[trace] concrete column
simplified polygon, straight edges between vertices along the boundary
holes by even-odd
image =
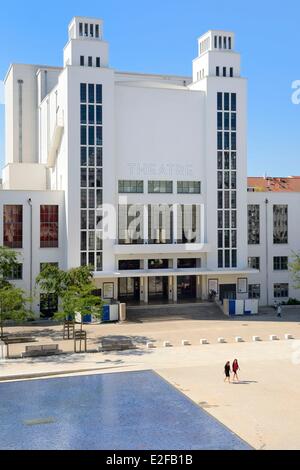
[[[145,304],[148,304],[148,277],[144,277],[142,278],[143,280],[143,284],[144,296],[143,300]]]
[[[173,276],[173,301],[176,302],[177,302],[178,298],[177,300],[177,276]]]
[[[171,301],[173,300],[173,278],[174,277],[170,276],[168,278],[168,300]]]
[[[202,277],[200,276],[196,276],[196,298],[198,299],[202,299]]]
[[[208,293],[207,280],[207,276],[201,276],[202,298],[202,300],[207,300],[208,298]]]

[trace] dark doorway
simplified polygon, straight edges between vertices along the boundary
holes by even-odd
[[[140,300],[140,278],[133,278],[130,277],[126,278],[120,278],[119,281],[119,300],[128,302],[133,301],[135,302]]]
[[[54,315],[58,310],[58,297],[55,293],[51,293],[49,294],[40,294],[40,313],[41,318],[52,318]]]
[[[225,284],[219,286],[219,297],[222,302],[225,299],[236,299],[236,285],[234,284]]]
[[[185,299],[195,299],[196,297],[196,276],[178,276],[177,281],[177,294],[178,300]]]
[[[168,300],[168,277],[165,277],[157,276],[155,277],[149,277],[148,284],[148,293],[149,301],[154,300]]]

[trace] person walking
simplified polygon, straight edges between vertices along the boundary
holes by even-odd
[[[240,369],[238,362],[238,361],[236,358],[233,362],[232,366],[232,370],[234,375],[233,376],[233,382],[236,378],[237,381],[239,381],[238,374],[238,372]]]
[[[224,368],[225,376],[224,382],[228,381],[229,384],[230,382],[230,374],[231,372],[230,361],[226,361],[228,362],[226,363]]]
[[[280,318],[281,318],[282,309],[280,304],[278,304],[277,309],[277,317]]]

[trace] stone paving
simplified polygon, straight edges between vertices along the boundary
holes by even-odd
[[[0,379],[52,374],[69,374],[80,373],[87,374],[140,370],[154,370],[232,430],[256,449],[300,449],[300,409],[299,405],[300,375],[300,312],[296,310],[286,312],[280,321],[271,310],[263,315],[253,318],[213,320],[198,320],[180,319],[169,321],[144,321],[140,323],[127,322],[122,324],[87,326],[89,341],[89,348],[95,348],[100,338],[119,335],[133,338],[138,346],[137,350],[88,354],[72,354],[53,357],[22,360],[14,359],[0,363]],[[40,342],[48,343],[53,341],[61,343],[62,327],[28,327],[25,332],[36,334]],[[239,384],[228,384],[223,382],[223,370],[225,361],[239,358],[241,368]],[[154,343],[155,349],[147,349],[145,344],[150,340]],[[279,341],[269,341],[270,334],[278,335]],[[200,338],[207,338],[210,344],[200,345]],[[173,347],[163,348],[163,341],[170,341]],[[235,343],[235,336],[241,336],[245,342]],[[292,340],[284,339],[287,332],[296,339]],[[253,342],[253,335],[259,336],[263,341]],[[25,330],[19,327],[8,329],[13,332]],[[182,346],[182,339],[189,341],[190,346]],[[227,343],[217,343],[220,336],[225,339]],[[71,351],[72,343],[68,342]]]

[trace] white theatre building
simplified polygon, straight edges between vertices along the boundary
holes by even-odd
[[[222,31],[210,31],[198,39],[198,56],[193,62],[193,77],[185,77],[119,72],[109,67],[109,46],[103,37],[103,21],[94,18],[74,17],[69,26],[69,39],[63,51],[63,67],[12,64],[5,79],[6,151],[0,194],[0,244],[20,252],[20,267],[11,275],[16,284],[34,295],[36,310],[44,316],[52,315],[57,299],[38,294],[34,281],[45,263],[57,263],[62,270],[88,264],[93,267],[96,287],[103,297],[135,303],[174,302],[207,299],[210,289],[216,290],[220,298],[259,298],[262,305],[297,296],[287,266],[293,250],[300,248],[298,223],[300,219],[300,178],[271,179],[267,178],[247,180],[247,80],[240,75],[240,55],[235,50],[234,33]]]

